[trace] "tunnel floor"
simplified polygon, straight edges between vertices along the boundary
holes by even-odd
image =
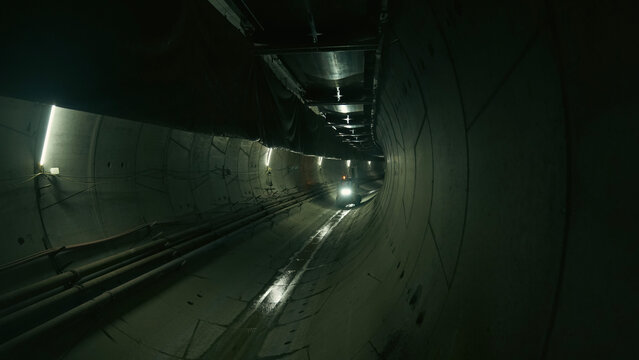
[[[363,200],[361,205],[343,209],[334,206],[334,193],[306,203],[267,222],[263,222],[217,241],[216,246],[198,261],[185,265],[180,271],[142,290],[129,299],[69,330],[69,340],[60,342],[63,359],[111,359],[115,358],[192,359],[207,358],[244,359],[265,358],[312,359],[312,337],[322,335],[314,332],[313,323],[336,285],[330,275],[343,265],[349,247],[358,241],[371,209],[371,203],[382,181],[359,185]]]

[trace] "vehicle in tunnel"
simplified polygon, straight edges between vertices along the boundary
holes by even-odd
[[[362,196],[359,192],[359,187],[356,181],[352,178],[343,175],[339,182],[337,186],[336,199],[336,203],[337,207],[344,207],[350,205],[357,205],[362,201]]]

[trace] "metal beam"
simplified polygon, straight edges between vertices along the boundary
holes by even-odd
[[[328,125],[328,124],[325,126],[330,127],[343,128],[350,129],[359,128],[370,127],[370,124],[338,124]]]
[[[326,100],[321,100],[305,99],[305,103],[310,106],[324,106],[347,105],[369,105],[373,104],[373,99],[353,100],[341,100],[341,101],[325,99]]]
[[[257,55],[290,54],[321,52],[357,51],[376,51],[378,47],[379,43],[376,38],[374,41],[356,42],[322,42],[315,44],[261,44],[254,44],[254,50]]]
[[[345,143],[363,143],[370,142],[372,141],[371,139],[359,140],[345,139],[341,141]]]
[[[371,115],[364,113],[350,113],[346,114],[342,113],[338,113],[326,112],[325,117],[328,122],[344,123],[348,120],[352,123],[371,122]]]
[[[331,126],[335,126],[352,125],[362,125],[360,126],[369,125],[370,127],[370,121],[352,121],[348,123],[346,122],[334,122],[330,121],[326,123]]]
[[[338,137],[368,137],[373,136],[369,133],[359,133],[353,134],[341,133],[336,135]]]
[[[305,94],[304,88],[290,72],[278,57],[274,55],[267,55],[262,58],[266,65],[268,66],[275,76],[282,84],[285,87],[299,99],[304,102],[303,98]]]

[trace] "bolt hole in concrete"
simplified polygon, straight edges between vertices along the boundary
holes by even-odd
[[[409,301],[410,308],[414,310],[415,306],[421,295],[422,289],[422,285],[419,285],[411,297]]]
[[[23,237],[19,237],[17,240],[18,244],[22,245],[26,242],[25,241]]]

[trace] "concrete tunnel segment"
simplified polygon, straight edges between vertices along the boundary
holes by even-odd
[[[392,21],[385,50],[376,131],[387,161],[384,188],[368,213],[377,222],[363,236],[368,240],[350,254],[333,294],[313,324],[314,335],[307,338],[318,358],[381,356],[388,358],[540,358],[601,357],[630,358],[638,352],[633,340],[637,332],[636,250],[635,200],[637,114],[632,105],[638,99],[632,76],[639,52],[631,46],[636,29],[629,13],[613,4],[595,6],[594,2],[471,4],[404,1],[391,5]],[[114,216],[102,220],[108,232],[117,221]],[[14,226],[37,227],[33,221],[12,222]],[[140,196],[141,190],[127,189],[125,196]]]

